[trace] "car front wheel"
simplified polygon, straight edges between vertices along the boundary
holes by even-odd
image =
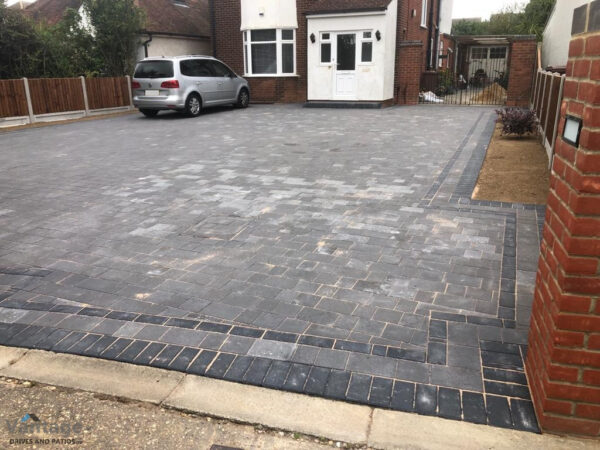
[[[186,101],[185,110],[186,114],[192,117],[196,117],[200,115],[202,110],[202,103],[200,97],[196,94],[191,94]]]

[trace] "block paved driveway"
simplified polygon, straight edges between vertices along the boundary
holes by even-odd
[[[216,110],[194,120],[168,114],[149,119],[136,115],[0,134],[0,344],[66,352],[149,365],[337,399],[517,429],[537,430],[523,369],[543,207],[469,200],[495,123],[493,109],[425,106],[369,110],[306,109],[284,105]]]

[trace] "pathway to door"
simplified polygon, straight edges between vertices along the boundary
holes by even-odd
[[[257,106],[244,110],[219,109],[192,120],[168,113],[149,120],[137,115],[0,134],[0,345],[31,347],[149,365],[337,399],[517,429],[537,430],[523,368],[543,209],[530,206],[469,200],[496,117],[492,109],[408,107],[377,110],[315,110],[291,106]]]

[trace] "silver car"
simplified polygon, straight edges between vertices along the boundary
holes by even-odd
[[[133,104],[146,116],[153,117],[161,110],[175,110],[184,112],[191,116],[198,116],[204,107],[232,104],[244,108],[248,106],[250,99],[250,91],[248,83],[244,78],[240,77],[222,62],[212,57],[189,55],[173,57],[155,57],[145,58],[137,64],[131,84],[132,88]]]

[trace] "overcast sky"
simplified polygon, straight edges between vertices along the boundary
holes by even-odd
[[[503,7],[517,3],[524,4],[528,3],[530,0],[454,0],[454,7],[453,16],[454,18],[481,17],[485,19],[488,19],[491,13],[500,11]],[[8,0],[8,4],[14,3],[18,0]]]

